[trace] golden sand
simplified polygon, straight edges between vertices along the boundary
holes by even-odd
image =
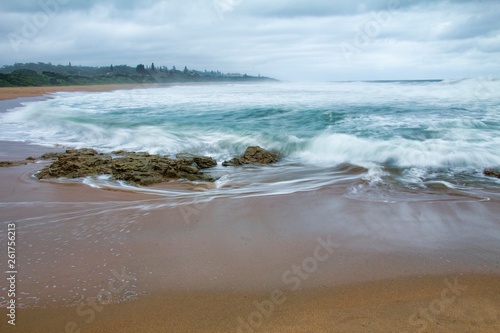
[[[56,332],[77,331],[99,333],[120,332],[124,333],[147,332],[211,332],[215,333],[238,332],[281,332],[285,333],[324,332],[356,332],[379,333],[392,332],[396,333],[409,332],[448,333],[473,332],[496,333],[500,331],[500,279],[494,276],[478,275],[458,276],[427,276],[378,281],[327,289],[306,290],[286,293],[281,304],[269,305],[269,293],[262,292],[250,293],[187,292],[161,292],[125,303],[92,307],[84,304],[80,309],[76,307],[53,307],[20,310],[16,331],[36,333]],[[458,285],[458,290],[451,290],[448,285]]]
[[[0,88],[0,100],[5,100],[23,97],[34,97],[57,92],[75,92],[79,91],[92,92],[97,92],[119,90],[153,87],[154,85],[147,84],[143,85],[137,84],[111,84],[107,85],[96,85],[74,86],[56,86],[34,87],[4,87]]]

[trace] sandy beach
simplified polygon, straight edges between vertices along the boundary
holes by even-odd
[[[500,204],[499,200],[479,201],[449,201],[384,203],[353,200],[342,195],[345,191],[341,184],[319,190],[282,195],[245,198],[220,198],[201,203],[187,203],[167,197],[135,191],[96,189],[78,182],[62,181],[40,181],[31,176],[47,162],[0,169],[0,239],[6,240],[7,224],[16,224],[18,266],[16,327],[8,325],[5,292],[8,288],[6,278],[0,282],[1,296],[0,327],[3,332],[244,332],[500,332],[500,259],[496,235],[500,232]],[[0,142],[0,160],[16,160],[60,149],[18,143]],[[40,88],[0,90],[0,99],[36,96],[65,89]],[[122,88],[97,86],[85,91]],[[3,110],[13,107],[12,101],[3,101]]]
[[[99,92],[117,90],[141,88],[154,86],[152,85],[126,84],[112,84],[108,85],[99,85],[77,86],[54,86],[32,87],[0,87],[0,100],[6,100],[27,97],[35,97],[57,92],[74,92],[78,91],[93,92]]]

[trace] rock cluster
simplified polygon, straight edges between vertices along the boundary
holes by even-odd
[[[210,176],[202,172],[203,169],[211,168],[217,165],[217,161],[210,157],[187,154],[178,154],[175,159],[163,156],[140,152],[117,151],[110,154],[100,153],[93,149],[84,148],[67,150],[60,153],[48,153],[43,155],[38,159],[30,157],[22,161],[12,161],[0,162],[0,167],[23,165],[41,160],[54,159],[52,163],[46,166],[35,175],[38,179],[65,178],[78,178],[90,176],[109,175],[116,180],[122,180],[135,185],[149,185],[166,181],[182,179],[193,181],[203,181],[212,182],[216,180]],[[264,165],[278,162],[279,155],[257,146],[247,147],[244,154],[223,163],[224,166],[240,166],[246,164]]]
[[[500,172],[499,170],[487,169],[483,171],[484,175],[492,177],[500,178]]]
[[[18,161],[0,161],[0,167],[11,167],[25,165],[33,163],[37,160],[36,159],[32,157],[29,157],[24,160]]]
[[[191,181],[203,181],[212,182],[216,180],[210,176],[202,172],[203,169],[211,168],[217,165],[217,161],[210,157],[187,154],[178,154],[175,159],[163,156],[140,152],[117,151],[110,154],[100,153],[93,149],[86,148],[82,149],[73,149],[60,153],[47,153],[38,158],[29,157],[21,161],[0,161],[0,167],[9,167],[30,164],[38,160],[55,159],[53,163],[45,167],[35,175],[38,179],[61,178],[76,178],[109,174],[116,180],[122,180],[135,185],[148,185],[173,180],[183,179]],[[257,146],[252,146],[247,148],[244,154],[222,163],[223,166],[239,166],[248,164],[259,165],[265,165],[279,162],[279,154],[269,151]],[[483,170],[485,176],[500,178],[500,170],[490,169]]]
[[[221,164],[224,166],[240,166],[246,164],[264,165],[269,164],[275,163],[279,161],[279,155],[276,153],[268,151],[260,147],[256,146],[251,146],[246,149],[244,154],[238,157],[236,157],[228,161],[225,161]]]
[[[185,157],[174,159],[158,155],[153,155],[146,153],[140,153],[121,151],[110,154],[99,153],[92,149],[80,149],[76,150],[68,150],[63,153],[57,153],[50,156],[57,159],[52,164],[47,166],[35,175],[38,179],[57,178],[75,178],[106,174],[112,175],[113,179],[126,181],[133,184],[140,185],[149,185],[175,179],[186,179],[192,181],[214,181],[214,179],[200,170],[215,166],[218,163],[210,157],[198,156]]]

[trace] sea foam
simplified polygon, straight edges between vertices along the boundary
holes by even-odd
[[[242,153],[248,146],[257,145],[280,152],[283,158],[277,168],[266,167],[258,172],[254,169],[217,167],[210,172],[221,178],[213,192],[223,192],[267,194],[321,188],[334,182],[366,180],[368,186],[395,184],[410,188],[424,188],[427,182],[460,183],[473,188],[484,186],[498,186],[496,180],[483,177],[481,171],[485,167],[500,168],[500,80],[488,78],[474,78],[461,80],[421,81],[346,82],[248,84],[180,86],[97,93],[56,93],[46,100],[26,103],[0,115],[0,140],[29,142],[47,145],[54,144],[78,148],[89,147],[105,152],[119,150],[144,151],[172,156],[178,153],[210,155],[220,162]],[[343,165],[365,167],[365,174],[354,177],[347,172],[340,176]],[[96,186],[102,180],[86,180]]]

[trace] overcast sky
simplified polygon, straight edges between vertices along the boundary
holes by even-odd
[[[95,65],[125,64],[134,66],[139,63],[192,68],[265,75],[284,80],[305,80],[309,81],[395,79],[456,78],[484,76],[500,77],[500,0],[461,0],[449,1],[413,0],[381,0],[363,1],[341,0],[134,0],[1,0],[0,5],[0,66],[20,62],[50,62],[54,64]]]

